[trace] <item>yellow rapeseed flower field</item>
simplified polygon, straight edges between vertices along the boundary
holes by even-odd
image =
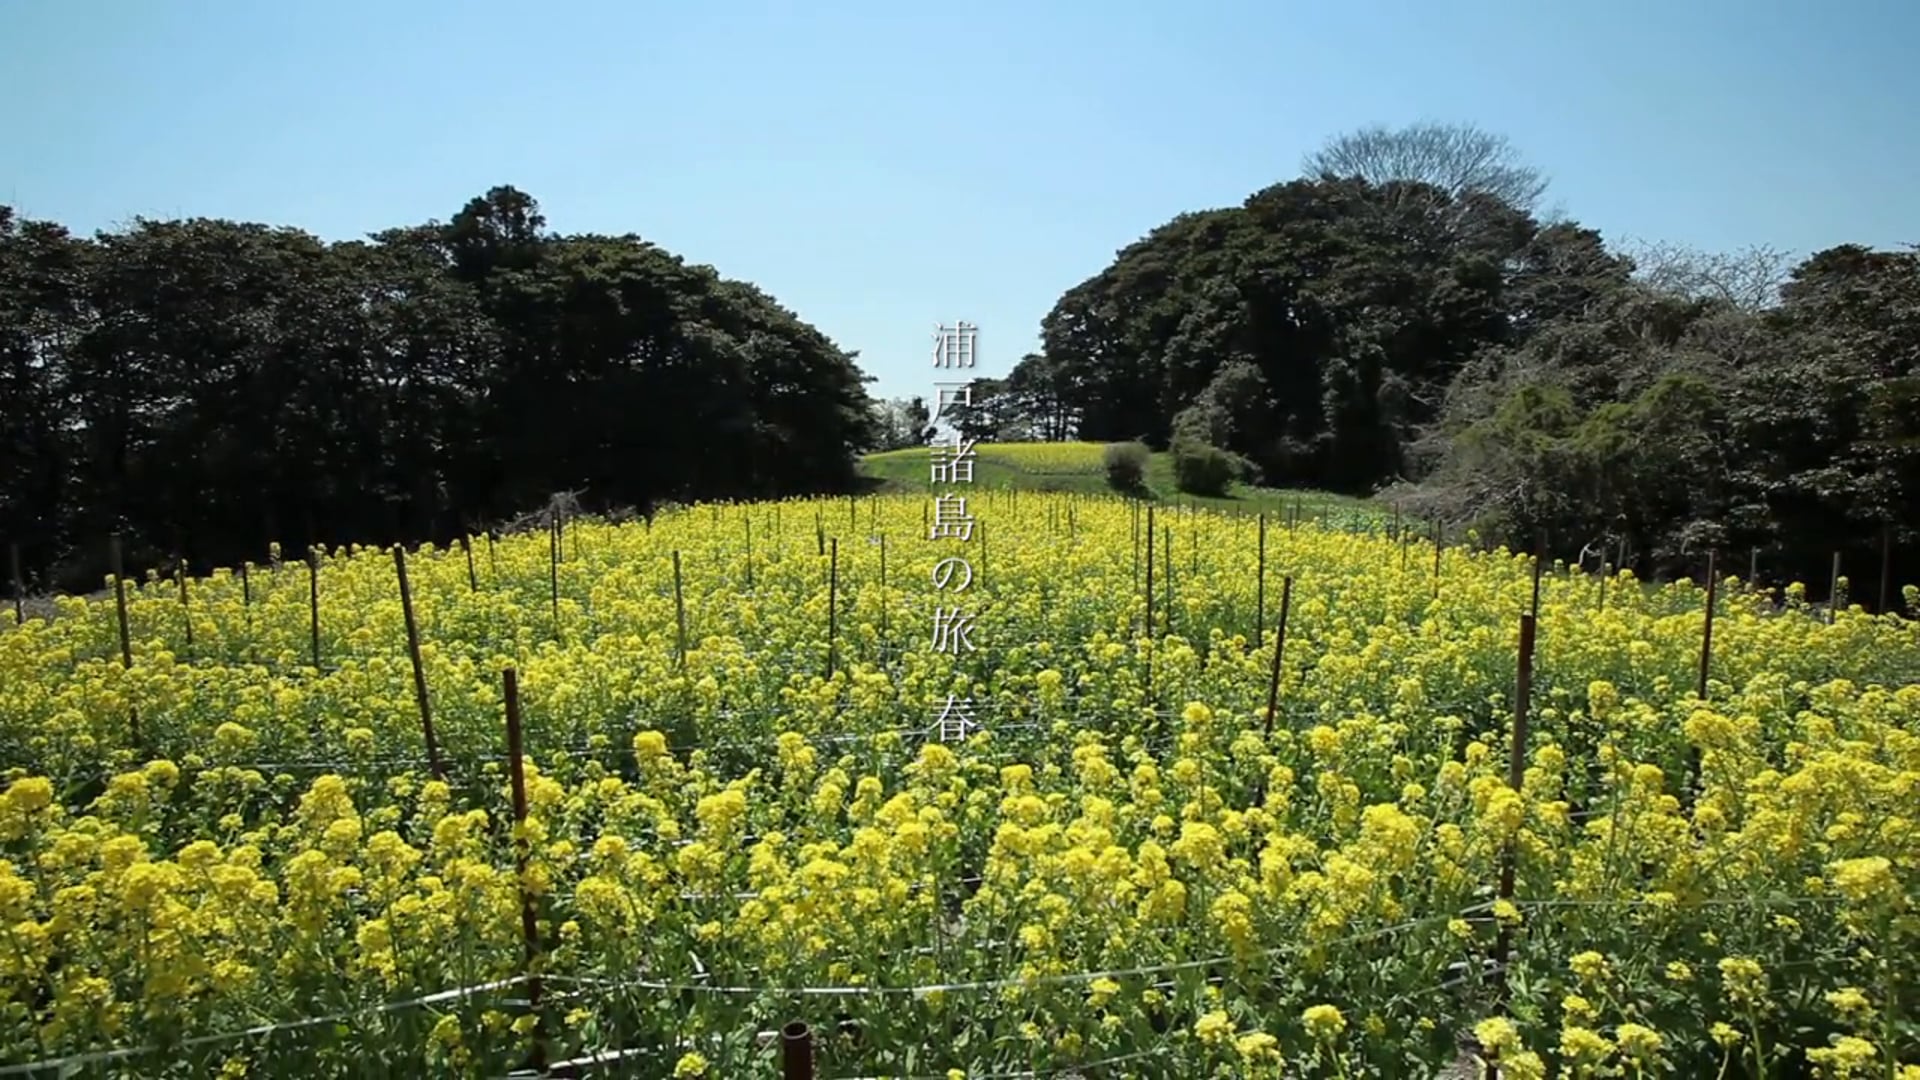
[[[1534,589],[1528,558],[1432,545],[1269,522],[1263,582],[1255,519],[1191,512],[1156,514],[1150,613],[1143,515],[1118,499],[982,492],[973,541],[928,540],[925,496],[680,508],[647,524],[568,523],[556,568],[545,534],[407,554],[422,666],[445,779],[429,770],[392,555],[379,549],[326,552],[314,583],[298,556],[188,583],[149,581],[129,590],[128,668],[113,600],[60,599],[57,615],[0,634],[0,1076],[38,1075],[500,1076],[530,1063],[618,1052],[621,1076],[777,1076],[772,1030],[800,1018],[818,1033],[821,1076],[1428,1076],[1454,1062],[1464,1032],[1509,1076],[1919,1076],[1920,630],[1898,617],[1810,613],[1794,589],[1778,605],[1729,581],[1718,589],[1706,700],[1696,695],[1706,593],[1687,582],[1654,590],[1547,567],[1541,581],[1526,760],[1508,785],[1520,621]],[[972,561],[973,653],[933,649],[934,561],[962,550]],[[526,821],[514,824],[501,672],[512,666],[524,719]],[[973,698],[979,732],[947,744],[932,727],[948,695]],[[1291,578],[1277,710],[1266,713],[1283,579]]]

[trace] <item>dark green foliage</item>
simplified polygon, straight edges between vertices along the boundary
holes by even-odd
[[[1103,450],[1103,460],[1109,486],[1118,491],[1129,493],[1137,492],[1144,487],[1146,469],[1150,456],[1150,449],[1142,442],[1136,440],[1109,444]]]
[[[29,570],[42,584],[96,588],[109,532],[124,531],[131,564],[180,550],[200,565],[263,557],[271,539],[297,552],[308,542],[444,539],[464,527],[517,514],[560,490],[581,491],[589,509],[851,488],[854,450],[875,444],[874,414],[853,357],[754,287],[690,264],[634,236],[552,235],[530,196],[499,187],[472,201],[450,222],[392,229],[358,241],[328,244],[300,231],[218,220],[144,221],[88,240],[0,209],[0,536],[22,541]]]
[[[1775,255],[1682,257],[1658,248],[1644,274],[1593,231],[1568,221],[1545,225],[1476,182],[1419,183],[1393,176],[1399,157],[1375,154],[1379,184],[1333,169],[1256,192],[1237,207],[1182,214],[1119,252],[1110,267],[1065,293],[1043,321],[1044,355],[1022,362],[1079,438],[1190,444],[1180,456],[1196,484],[1216,482],[1204,445],[1249,458],[1269,483],[1363,494],[1398,485],[1408,511],[1476,525],[1487,538],[1598,564],[1601,551],[1651,573],[1698,573],[1709,547],[1740,555],[1757,548],[1766,578],[1823,583],[1832,552],[1877,582],[1882,531],[1891,528],[1894,581],[1920,572],[1906,557],[1920,530],[1920,254],[1841,246],[1807,259],[1782,283]]]
[[[1225,495],[1232,483],[1246,474],[1248,465],[1243,458],[1212,445],[1185,431],[1176,431],[1170,446],[1176,483],[1179,490],[1191,494],[1217,497]]]

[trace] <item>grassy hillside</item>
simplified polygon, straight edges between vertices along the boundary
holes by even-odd
[[[1115,494],[1106,481],[1102,456],[1105,443],[1079,442],[1075,443],[983,443],[977,447],[973,484],[977,487],[1070,492],[1092,495]],[[1205,506],[1232,512],[1263,513],[1279,516],[1297,504],[1302,517],[1353,523],[1382,516],[1382,509],[1371,501],[1306,489],[1288,489],[1235,485],[1226,497],[1202,497],[1180,492],[1175,484],[1171,454],[1155,453],[1149,461],[1146,478],[1148,497],[1163,503]],[[930,449],[919,447],[866,455],[859,469],[881,491],[922,491],[930,489]]]

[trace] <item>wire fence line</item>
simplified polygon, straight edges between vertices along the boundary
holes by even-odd
[[[515,976],[474,986],[450,989],[412,998],[373,1005],[350,1011],[265,1024],[241,1030],[191,1037],[181,1041],[176,1048],[183,1049],[270,1037],[281,1033],[361,1019],[374,1015],[402,1012],[446,1003],[526,984],[527,976]],[[23,1075],[49,1071],[65,1072],[173,1049],[149,1045],[101,1050],[27,1063],[0,1066],[0,1077]]]
[[[1247,956],[1223,955],[1136,967],[899,986],[730,985],[707,981],[673,982],[643,979],[610,980],[549,974],[540,976],[543,985],[577,987],[544,999],[562,1003],[633,991],[772,999],[847,998],[920,998],[935,994],[977,994],[1045,986],[1079,986],[1101,979],[1139,979],[1244,965],[1251,960],[1270,961],[1313,951],[1345,948],[1491,911],[1495,903],[1489,900],[1446,913],[1425,916],[1350,934],[1326,942],[1295,942],[1269,948]],[[149,1054],[270,1038],[287,1032],[432,1007],[527,985],[532,978],[520,975],[324,1015],[291,1019],[241,1029],[189,1037],[169,1048],[151,1044],[96,1050],[0,1067],[0,1078],[54,1072],[62,1074]],[[1711,897],[1672,903],[1644,898],[1542,898],[1511,901],[1521,911],[1564,907],[1658,908],[1819,906],[1835,904],[1839,898],[1827,896]],[[1476,977],[1464,961],[1448,965],[1453,978],[1388,998],[1390,1006],[1470,985],[1501,968],[1484,964]],[[1166,1052],[1163,1048],[1107,1061],[1082,1063],[1046,1073],[1020,1072],[987,1074],[1008,1077],[1051,1075]],[[500,1004],[524,1008],[533,1005],[528,999],[507,999]],[[587,1066],[597,1060],[589,1056],[568,1064]],[[1176,984],[1162,980],[1152,985],[1164,989]],[[1800,966],[1818,965],[1818,960],[1806,960]]]

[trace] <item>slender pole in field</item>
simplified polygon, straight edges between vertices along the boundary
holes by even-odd
[[[21,564],[21,551],[18,542],[9,542],[9,556],[11,580],[14,594],[14,606],[16,617],[16,625],[24,625],[24,585]]]
[[[1840,603],[1841,552],[1835,551],[1832,557],[1832,568],[1830,581],[1828,622],[1831,626],[1836,621]]]
[[[978,579],[984,592],[988,576],[987,572],[988,552],[986,534],[986,524],[983,520],[976,523],[975,527],[980,543],[981,550],[980,559],[980,567]]]
[[[549,518],[550,564],[550,595],[551,613],[554,637],[558,638],[560,634],[559,617],[559,594],[558,577],[560,557],[560,534],[557,514]]]
[[[1153,507],[1149,504],[1146,510],[1145,535],[1145,565],[1146,635],[1151,639],[1154,633],[1153,605],[1154,547]]]
[[[1537,617],[1539,610],[1539,602],[1543,564],[1544,539],[1536,548],[1532,561],[1532,589],[1530,609],[1531,613]]]
[[[745,567],[746,587],[751,590],[754,586],[753,569],[753,547],[751,513],[744,514],[746,551],[745,558]]]
[[[827,670],[826,677],[831,679],[837,664],[837,603],[838,581],[837,537],[831,540],[829,578],[829,632]]]
[[[1171,526],[1166,526],[1162,548],[1163,552],[1166,598],[1164,622],[1166,634],[1174,633],[1174,592],[1173,569],[1173,539]]]
[[[1154,652],[1153,643],[1155,629],[1153,615],[1154,531],[1154,507],[1149,503],[1146,510],[1145,533],[1145,580],[1147,654],[1143,679],[1148,702],[1153,700]]]
[[[1140,561],[1140,507],[1138,501],[1131,501],[1132,557],[1132,585],[1137,591],[1141,586]]]
[[[515,668],[507,667],[502,670],[503,693],[505,704],[512,807],[516,826],[515,839],[517,869],[523,880],[530,855],[530,842],[524,831],[528,808],[524,764],[524,742]],[[538,1018],[542,994],[542,983],[536,972],[540,952],[535,898],[522,884],[520,889],[521,905],[521,926],[525,951],[529,1007]],[[529,1063],[535,1071],[543,1071],[545,1054],[544,1040],[537,1029]]]
[[[460,545],[464,555],[471,592],[477,592],[478,588],[477,575],[470,539],[470,535],[463,534],[460,538]]]
[[[1253,642],[1254,648],[1259,648],[1263,639],[1265,590],[1266,550],[1266,514],[1260,513],[1258,521],[1258,560],[1256,598],[1256,621]]]
[[[1707,592],[1705,604],[1703,633],[1696,691],[1696,698],[1703,703],[1708,699],[1708,683],[1710,671],[1712,638],[1718,581],[1717,553],[1709,550],[1707,567]],[[1699,747],[1692,745],[1689,749],[1688,780],[1688,801],[1690,805],[1700,786],[1701,755]]]
[[[193,650],[193,632],[187,575],[185,559],[181,558],[176,561],[175,572],[179,598],[183,615],[185,650],[190,657]]]
[[[1514,708],[1514,719],[1509,764],[1508,784],[1517,794],[1523,787],[1529,729],[1529,708],[1533,670],[1536,618],[1533,612],[1522,613]],[[1509,990],[1506,967],[1511,941],[1511,930],[1502,922],[1494,950],[1494,958],[1498,972],[1500,1000],[1504,1001]],[[1497,899],[1511,901],[1514,892],[1516,864],[1515,853],[1510,843],[1503,854],[1497,893]]]
[[[1709,551],[1707,567],[1707,588],[1703,637],[1697,684],[1697,697],[1703,702],[1707,699],[1708,680],[1710,669],[1712,636],[1715,613],[1718,579],[1717,566],[1717,552]]]
[[[1881,534],[1881,558],[1878,602],[1876,608],[1876,614],[1886,614],[1889,609],[1891,566],[1891,548],[1892,530],[1890,524],[1883,524]]]
[[[319,567],[319,550],[317,546],[310,546],[307,555],[309,575],[310,637],[312,665],[318,673],[322,668],[321,657],[319,599],[318,579]]]
[[[123,670],[130,670],[132,666],[129,620],[124,573],[122,539],[116,532],[110,539],[110,563],[114,582],[120,647]],[[140,727],[137,706],[129,704],[130,738],[136,748],[141,746]]]
[[[686,627],[681,552],[676,548],[672,553],[674,576],[674,590],[676,610],[676,639],[677,665],[684,669],[686,661]]]
[[[1277,708],[1277,701],[1282,669],[1282,661],[1289,613],[1292,578],[1288,575],[1283,578],[1283,590],[1276,632],[1276,641],[1271,669],[1267,706],[1262,737],[1270,737]]]
[[[255,655],[251,609],[250,562],[243,560],[239,566],[239,575],[242,588],[244,624],[247,644],[246,651],[248,662],[252,662]]]
[[[423,737],[431,768],[436,778],[444,782],[446,777],[431,716],[430,701],[421,653],[416,619],[411,597],[403,545],[392,547],[402,607],[416,699],[422,725]]]

